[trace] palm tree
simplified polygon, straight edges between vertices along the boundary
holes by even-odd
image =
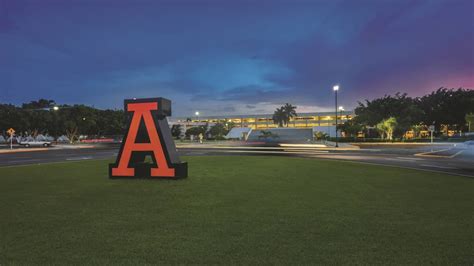
[[[274,133],[273,133],[270,131],[265,131],[263,130],[259,132],[262,134],[257,137],[260,139],[264,139],[266,140],[271,138],[274,139],[279,138],[278,134]]]
[[[385,126],[384,121],[382,121],[378,123],[375,127],[379,133],[381,137],[382,140],[384,140],[385,136],[386,129]]]
[[[314,135],[315,139],[319,141],[320,140],[324,140],[328,138],[328,135],[326,133],[319,131],[315,132]]]
[[[468,131],[471,132],[472,123],[473,125],[474,123],[474,113],[470,113],[465,115],[465,119],[468,124]]]
[[[283,127],[283,125],[286,121],[286,115],[283,109],[283,107],[281,108],[277,108],[273,115],[272,119],[273,119],[274,124],[278,124],[278,127]]]
[[[398,124],[398,123],[395,117],[390,117],[390,118],[383,120],[376,125],[377,130],[380,132],[383,141],[384,137],[385,135],[389,141],[393,139],[393,133]]]
[[[398,123],[395,117],[391,117],[383,121],[384,124],[386,129],[387,129],[387,138],[390,140],[394,139],[393,138],[393,133],[398,124]]]
[[[282,109],[285,115],[285,122],[287,126],[287,128],[290,120],[290,119],[297,116],[296,109],[297,107],[292,105],[288,103],[287,103],[280,109]]]

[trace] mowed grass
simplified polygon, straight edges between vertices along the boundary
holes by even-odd
[[[280,157],[189,157],[189,178],[182,180],[108,180],[108,161],[91,161],[5,168],[0,168],[0,264],[141,264],[145,263],[220,264],[472,264],[474,260],[474,180],[469,178],[394,168],[342,162]]]

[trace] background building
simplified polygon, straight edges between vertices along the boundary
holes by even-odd
[[[212,125],[218,123],[234,123],[236,127],[246,127],[254,129],[265,129],[276,128],[279,126],[275,124],[272,119],[273,114],[257,114],[253,115],[237,115],[215,116],[204,116],[182,117],[170,117],[169,120],[170,125],[174,124],[178,124],[188,127],[207,124]],[[298,116],[291,119],[287,127],[294,128],[332,127],[330,126],[335,126],[336,121],[334,112],[317,112],[313,113],[299,113]],[[338,116],[338,124],[342,124],[346,121],[352,119],[354,115],[352,111],[342,111]]]
[[[230,138],[248,139],[257,140],[262,130],[270,131],[279,136],[280,140],[305,140],[312,139],[313,134],[319,131],[327,134],[328,136],[333,137],[336,135],[336,118],[334,112],[316,112],[314,113],[299,113],[297,117],[292,118],[288,124],[283,127],[278,128],[278,125],[273,122],[273,114],[237,115],[215,116],[207,116],[181,117],[170,117],[169,122],[170,126],[177,124],[182,125],[181,129],[183,134],[188,128],[207,124],[210,127],[217,123],[227,124],[232,123],[234,127],[229,134],[237,136]],[[352,111],[342,111],[338,116],[337,123],[342,124],[348,120],[352,119],[354,115]]]

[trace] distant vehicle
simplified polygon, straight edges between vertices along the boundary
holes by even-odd
[[[19,145],[25,147],[40,146],[47,147],[51,146],[52,143],[49,141],[25,141],[27,140],[19,142]]]

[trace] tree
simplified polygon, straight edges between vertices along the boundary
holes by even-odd
[[[398,125],[397,119],[395,117],[391,117],[385,120],[384,121],[385,127],[387,130],[387,135],[389,140],[392,140],[393,138],[393,134]]]
[[[382,140],[386,139],[385,138],[386,129],[384,124],[382,120],[381,122],[377,123],[375,127],[378,132],[379,133]]]
[[[225,123],[227,130],[229,131],[237,125],[233,122],[231,121],[229,121]]]
[[[67,138],[68,138],[70,143],[73,144],[78,138],[78,129],[77,125],[73,122],[72,121],[68,121],[67,123],[66,121],[66,130],[65,128]]]
[[[296,109],[297,107],[292,105],[288,103],[286,103],[281,109],[283,110],[284,114],[285,122],[288,128],[289,122],[291,119],[292,118],[297,116]]]
[[[99,111],[97,115],[97,121],[96,119],[97,127],[97,135],[105,135],[110,136],[117,135],[121,135],[125,133],[126,125],[126,121],[125,112],[122,110],[112,110],[108,109],[110,110]]]
[[[377,130],[381,133],[381,138],[384,139],[385,137],[385,135],[388,140],[392,140],[393,138],[393,133],[395,130],[397,126],[397,121],[395,117],[390,117],[390,118],[383,120],[376,125]]]
[[[48,134],[56,137],[68,133],[74,135],[116,135],[123,134],[126,126],[125,112],[121,110],[101,110],[83,105],[60,105],[58,110],[52,108],[57,105],[54,100],[50,100],[40,99],[40,100],[22,104],[21,107],[5,104],[0,104],[0,133],[7,128],[13,127],[17,131],[19,136],[23,135],[38,134]]]
[[[273,115],[272,119],[274,123],[278,125],[278,127],[282,127],[286,120],[286,115],[284,110],[282,109],[284,108],[277,108]]]
[[[314,138],[319,141],[320,140],[325,140],[329,138],[329,136],[325,133],[321,131],[318,131],[314,133]]]
[[[177,124],[173,125],[172,126],[171,131],[171,135],[177,139],[179,139],[181,135],[182,127],[181,125]]]
[[[385,95],[384,97],[372,100],[373,101],[366,100],[365,104],[360,102],[358,107],[355,108],[356,117],[353,119],[355,123],[370,127],[376,126],[381,121],[393,117],[395,118],[398,124],[394,133],[396,135],[401,137],[412,125],[417,124],[422,121],[423,111],[418,105],[418,100],[409,97],[405,94],[396,93],[395,96],[389,96]]]
[[[37,110],[41,109],[48,110],[54,106],[55,106],[55,102],[54,100],[40,99],[37,101],[30,101],[32,102],[22,104],[22,109],[30,109]]]
[[[418,125],[414,125],[410,128],[414,133],[414,138],[416,138],[420,136],[420,132],[427,126],[425,126],[421,124],[416,124]]]
[[[441,88],[429,94],[417,99],[418,106],[423,110],[424,114],[421,120],[427,125],[435,125],[437,129],[440,129],[441,125],[448,125],[460,130],[466,130],[465,115],[468,113],[474,113],[474,90],[460,88],[456,90],[454,89]]]
[[[186,130],[185,134],[188,139],[191,135],[195,136],[199,136],[199,134],[205,135],[205,134],[207,130],[207,125],[205,126],[201,126],[203,125],[199,126],[192,127]]]
[[[272,118],[273,122],[279,126],[277,127],[283,127],[284,125],[289,126],[289,122],[293,117],[297,116],[296,109],[297,107],[292,105],[288,103],[287,103],[279,108],[278,107],[275,111]]]
[[[278,134],[274,133],[273,133],[270,131],[261,130],[260,132],[260,136],[259,134],[258,139],[264,139],[266,140],[271,139],[275,139],[279,138]]]
[[[71,132],[76,131],[78,135],[96,135],[98,132],[97,120],[99,115],[97,109],[83,105],[76,105],[72,106],[64,105],[57,111],[60,118],[61,125],[60,125],[63,130],[67,130]],[[78,128],[75,130],[71,129]]]
[[[470,113],[465,115],[465,120],[468,125],[468,130],[470,133],[472,129],[472,125],[474,124],[474,113]]]
[[[229,131],[229,129],[224,124],[220,123],[216,123],[216,124],[212,126],[209,130],[209,132],[213,138],[218,139],[224,139],[224,137]]]
[[[364,126],[358,123],[353,119],[345,122],[344,124],[340,125],[337,126],[339,130],[352,137],[356,137],[358,134],[360,132],[364,130]]]

